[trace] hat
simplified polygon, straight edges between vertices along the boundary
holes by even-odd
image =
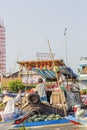
[[[6,95],[3,99],[2,103],[5,104],[3,103],[9,102],[7,101],[14,99],[11,97],[7,96]]]

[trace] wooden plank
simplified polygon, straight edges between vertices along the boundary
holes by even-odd
[[[19,65],[29,67],[29,66],[34,67],[36,67],[36,64],[39,68],[42,64],[42,66],[47,65],[53,66],[51,65],[53,65],[53,61],[51,60],[41,60],[37,61],[19,61],[17,62]],[[61,60],[56,60],[55,58],[54,63],[55,61],[55,65],[60,66],[65,66],[64,62]]]

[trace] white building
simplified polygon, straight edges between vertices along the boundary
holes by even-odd
[[[78,72],[79,78],[78,76],[79,83],[79,87],[82,89],[87,89],[87,57],[81,57],[80,59],[80,63],[78,68]]]

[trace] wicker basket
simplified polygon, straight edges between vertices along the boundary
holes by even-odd
[[[60,93],[58,92],[52,92],[52,102],[53,106],[55,104],[60,104],[61,102]]]

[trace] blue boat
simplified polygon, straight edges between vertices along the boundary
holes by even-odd
[[[23,123],[15,125],[13,128],[15,129],[23,127],[27,128],[31,128],[30,127],[32,128],[33,127],[43,127],[50,126],[48,127],[55,125],[59,126],[62,125],[67,125],[65,124],[69,125],[70,123],[71,122],[67,119],[63,119],[65,118],[56,120],[43,121],[31,122],[27,122],[27,121]]]

